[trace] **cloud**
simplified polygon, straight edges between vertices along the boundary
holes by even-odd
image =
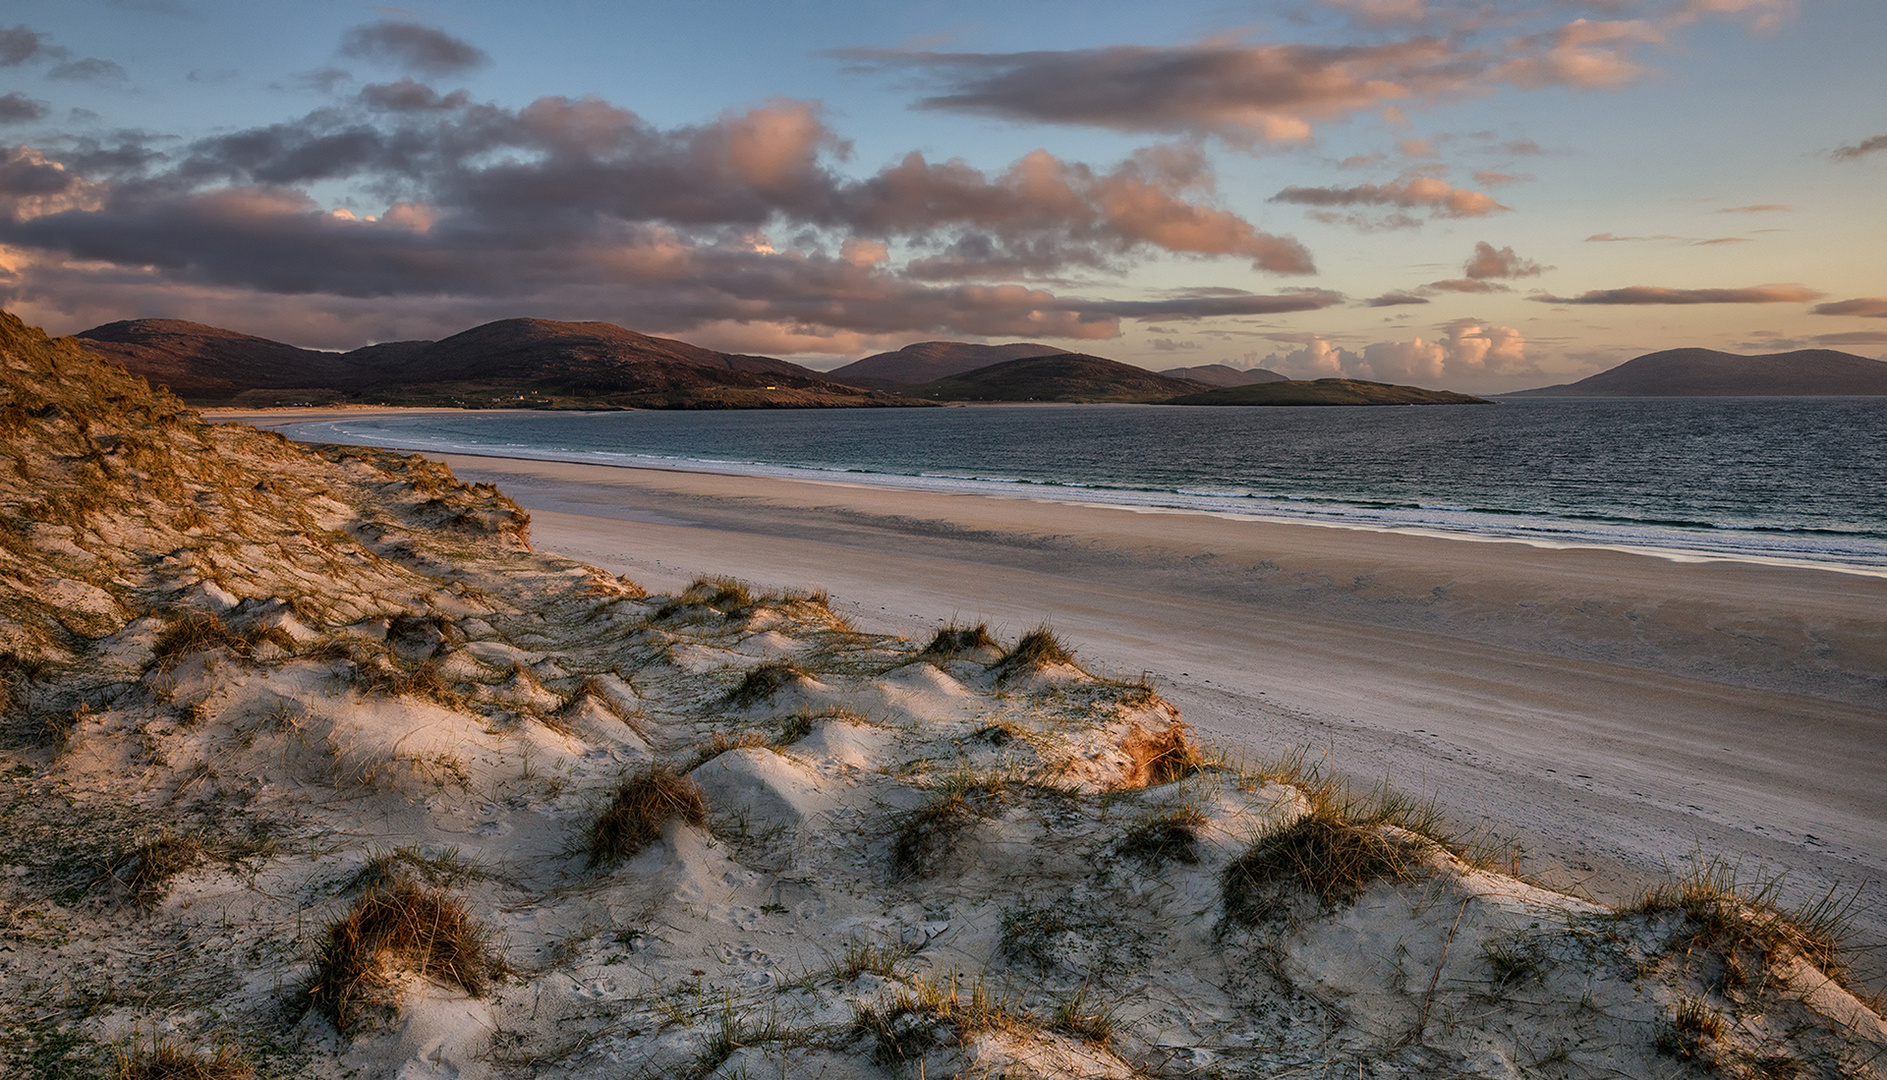
[[[1511,278],[1538,276],[1548,269],[1536,262],[1519,257],[1511,246],[1496,250],[1487,241],[1476,242],[1475,251],[1464,264],[1465,276],[1470,279]]]
[[[1480,294],[1498,292],[1512,292],[1509,287],[1492,281],[1470,277],[1469,278],[1441,280],[1429,283],[1423,287],[1423,291],[1437,291]]]
[[[1811,313],[1819,315],[1839,315],[1878,318],[1887,318],[1887,298],[1857,298],[1848,300],[1819,304],[1812,308]]]
[[[1426,304],[1431,303],[1427,298],[1407,292],[1399,291],[1391,291],[1364,301],[1364,305],[1370,307],[1383,307]]]
[[[1110,166],[1094,167],[1038,151],[995,173],[914,153],[863,176],[840,172],[848,147],[811,103],[776,101],[700,124],[663,128],[599,99],[542,98],[518,110],[473,103],[409,80],[379,85],[301,118],[167,147],[154,136],[128,137],[118,145],[68,143],[69,163],[23,148],[0,167],[0,241],[12,270],[0,275],[0,301],[41,313],[141,310],[247,313],[275,321],[254,331],[305,326],[321,340],[368,325],[384,330],[392,312],[416,325],[396,337],[526,310],[552,317],[607,318],[663,333],[749,325],[762,340],[857,343],[885,333],[1100,338],[1118,335],[1122,321],[1281,314],[1330,307],[1343,299],[1329,290],[1213,291],[1146,300],[1061,295],[1013,280],[1076,269],[1111,272],[1153,255],[1240,259],[1271,273],[1315,272],[1307,249],[1214,205],[1213,175],[1199,147],[1152,147]],[[953,273],[924,275],[923,262],[953,259]]]
[[[1530,299],[1548,303],[1588,305],[1659,305],[1803,303],[1826,295],[1798,284],[1773,284],[1740,288],[1680,289],[1650,286],[1641,286],[1589,291],[1577,297],[1535,296]]]
[[[1837,333],[1816,335],[1814,339],[1817,343],[1828,345],[1855,345],[1887,343],[1887,331],[1852,331]]]
[[[1364,184],[1351,187],[1287,187],[1273,196],[1270,201],[1322,207],[1378,206],[1429,211],[1433,216],[1449,218],[1483,217],[1511,209],[1483,193],[1454,187],[1443,180],[1431,177],[1412,177],[1385,184]],[[1397,227],[1410,220],[1406,215],[1391,216]]]
[[[1397,383],[1433,384],[1437,381],[1521,373],[1536,370],[1526,356],[1526,337],[1516,328],[1487,325],[1478,319],[1464,318],[1441,325],[1435,338],[1370,343],[1357,352],[1338,346],[1327,338],[1314,335],[1297,349],[1271,353],[1261,365],[1299,378],[1346,377]]]
[[[1513,174],[1492,170],[1478,170],[1472,174],[1475,181],[1485,187],[1498,187],[1531,180],[1532,177],[1521,174]]]
[[[100,83],[115,83],[128,80],[128,73],[122,66],[114,62],[97,58],[81,58],[56,65],[46,73],[48,79]]]
[[[1868,138],[1856,144],[1837,148],[1832,154],[1834,159],[1843,161],[1854,160],[1878,151],[1887,150],[1887,133]]]
[[[23,25],[19,25],[8,29],[0,29],[0,67],[16,66],[43,55],[61,58],[66,54],[64,50],[44,45],[45,36]]]
[[[46,103],[29,98],[17,91],[0,96],[0,124],[26,123],[42,119],[49,113]]]
[[[1760,213],[1789,211],[1793,208],[1787,204],[1754,204],[1741,206],[1718,209],[1717,213]]]
[[[351,58],[387,63],[424,74],[438,76],[465,72],[491,62],[489,55],[472,45],[440,30],[416,23],[382,20],[350,29],[343,36],[340,53]]]

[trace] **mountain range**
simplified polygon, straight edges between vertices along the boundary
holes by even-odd
[[[1699,348],[1682,348],[1646,354],[1579,381],[1506,394],[1513,397],[1862,396],[1887,395],[1887,363],[1837,351],[1820,349],[1757,355],[1740,355]]]
[[[148,319],[107,324],[76,335],[80,344],[196,404],[255,406],[338,402],[475,407],[695,408],[877,406],[915,403],[892,395],[839,383],[809,368],[770,357],[723,353],[676,340],[647,336],[609,323],[511,319],[484,324],[440,341],[391,341],[343,353],[311,350],[182,320]]]

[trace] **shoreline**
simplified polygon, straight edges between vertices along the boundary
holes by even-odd
[[[1000,481],[816,468],[755,462],[649,458],[626,461],[598,460],[575,451],[523,453],[427,446],[399,447],[421,454],[753,478],[946,495],[956,494],[1147,514],[1200,515],[1234,521],[1356,531],[1485,544],[1518,544],[1543,550],[1604,551],[1651,557],[1675,563],[1729,563],[1822,571],[1867,578],[1887,579],[1887,566],[1651,544],[1609,543],[1602,540],[1559,540],[1541,536],[1429,525],[1331,519],[1261,510],[1264,500],[1255,500],[1252,509],[1170,505],[1098,498],[1099,488],[1016,481],[1012,492]],[[205,418],[245,423],[272,430],[328,420],[468,413],[476,410],[355,406],[338,408],[313,407],[258,410],[205,410]],[[956,490],[945,485],[978,482],[993,490]]]

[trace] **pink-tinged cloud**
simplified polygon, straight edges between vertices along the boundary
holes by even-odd
[[[1444,35],[1418,36],[1372,45],[1248,44],[1219,38],[1176,47],[1127,45],[1062,51],[963,53],[886,49],[840,49],[833,54],[866,70],[916,71],[940,85],[940,92],[919,99],[918,108],[988,115],[1016,121],[1088,126],[1138,133],[1213,135],[1239,146],[1304,142],[1313,136],[1315,125],[1367,112],[1401,116],[1404,108],[1505,88],[1615,89],[1637,78],[1647,70],[1630,56],[1635,50],[1665,45],[1665,31],[1641,20],[1593,22],[1583,19],[1510,39],[1498,37],[1512,21],[1461,12]],[[1337,0],[1360,18],[1378,25],[1427,19],[1430,8],[1418,0]],[[1552,23],[1551,8],[1521,13],[1519,19]]]
[[[1434,216],[1450,218],[1482,217],[1510,210],[1485,193],[1454,187],[1443,180],[1432,177],[1412,177],[1382,185],[1366,184],[1349,187],[1287,187],[1272,197],[1270,201],[1321,207],[1381,206],[1430,211]]]
[[[1716,212],[1720,213],[1755,213],[1784,212],[1793,209],[1789,204],[1753,204],[1742,206],[1723,208]]]
[[[1369,307],[1383,307],[1427,304],[1431,302],[1426,298],[1412,293],[1401,291],[1391,291],[1363,301],[1363,305]]]
[[[1562,86],[1591,90],[1618,89],[1640,78],[1647,70],[1631,57],[1635,46],[1664,44],[1666,34],[1655,25],[1641,20],[1593,21],[1579,19],[1550,33],[1532,37],[1516,44],[1519,55],[1496,68],[1491,77],[1527,89]]]
[[[1873,318],[1887,318],[1887,298],[1857,298],[1848,300],[1820,304],[1811,309],[1813,314],[1822,315],[1853,316]]]
[[[1854,160],[1876,152],[1887,150],[1887,133],[1868,138],[1856,144],[1837,148],[1831,155],[1837,160]]]
[[[1530,298],[1544,303],[1586,305],[1681,305],[1716,304],[1804,303],[1826,295],[1798,284],[1774,284],[1739,288],[1680,289],[1650,286],[1641,286],[1589,291],[1576,297],[1541,295]]]
[[[1470,279],[1511,278],[1538,276],[1548,268],[1518,255],[1511,246],[1497,249],[1485,241],[1476,242],[1474,252],[1464,264],[1465,276]]]
[[[1475,181],[1485,187],[1498,187],[1528,181],[1532,177],[1519,174],[1514,174],[1493,170],[1478,170],[1472,174]]]
[[[1342,348],[1323,336],[1312,336],[1296,349],[1269,354],[1260,365],[1301,379],[1340,376],[1398,383],[1433,384],[1439,380],[1514,374],[1534,369],[1527,356],[1525,336],[1516,328],[1487,325],[1477,319],[1458,319],[1439,327],[1436,338],[1369,343],[1359,351]]]

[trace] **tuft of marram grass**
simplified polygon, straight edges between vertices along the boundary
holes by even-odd
[[[964,771],[945,776],[927,803],[896,818],[891,853],[894,872],[898,878],[923,877],[934,873],[953,848],[960,834],[979,818],[995,814],[1008,792],[1009,782],[1005,777],[980,775]]]
[[[181,611],[168,616],[163,630],[159,632],[153,646],[152,663],[168,664],[193,653],[216,647],[225,648],[238,656],[247,656],[250,650],[249,643],[232,631],[215,615],[193,611]]]
[[[925,658],[947,660],[966,652],[998,648],[998,644],[990,633],[986,624],[980,623],[972,627],[961,626],[953,622],[940,627],[919,655]]]
[[[152,1046],[119,1053],[110,1075],[110,1080],[254,1080],[255,1071],[234,1047],[226,1046],[207,1056],[180,1043],[166,1038],[158,1038]]]
[[[611,803],[591,826],[589,841],[589,862],[593,866],[630,857],[658,838],[667,821],[676,816],[691,824],[699,825],[705,822],[707,809],[704,796],[694,781],[657,762],[624,780]]]
[[[1410,798],[1384,785],[1363,800],[1350,799],[1335,782],[1307,789],[1311,812],[1260,837],[1224,871],[1221,884],[1226,915],[1235,921],[1251,926],[1287,911],[1293,892],[1314,894],[1324,909],[1331,912],[1353,901],[1368,886],[1379,880],[1402,881],[1411,878],[1419,866],[1424,848],[1434,846],[1454,851],[1458,845],[1442,830],[1439,810],[1430,802]]]
[[[726,702],[737,707],[746,707],[770,699],[782,691],[798,684],[807,677],[800,668],[788,661],[769,661],[748,671],[740,683],[727,694]]]
[[[1731,972],[1740,971],[1740,953],[1746,949],[1756,952],[1770,964],[1786,956],[1799,956],[1839,981],[1846,973],[1841,952],[1851,932],[1848,914],[1859,894],[1843,899],[1832,890],[1809,904],[1791,910],[1780,903],[1780,879],[1752,885],[1739,882],[1735,866],[1720,858],[1695,860],[1683,877],[1654,886],[1620,912],[1624,915],[1680,914],[1684,920],[1670,946],[1674,951],[1711,950],[1720,954]]]
[[[1001,679],[1005,679],[1034,673],[1049,667],[1063,665],[1074,666],[1074,655],[1046,623],[1026,633],[995,665]]]
[[[1174,862],[1186,865],[1196,865],[1199,859],[1198,833],[1208,822],[1206,815],[1195,807],[1187,806],[1152,816],[1135,823],[1123,836],[1116,850],[1123,856],[1135,859],[1155,869]]]
[[[172,878],[199,865],[209,855],[209,848],[200,837],[176,833],[165,826],[157,836],[133,848],[119,866],[112,869],[112,876],[120,882],[138,904],[148,907],[161,900],[167,891]]]
[[[738,749],[755,748],[773,749],[777,742],[762,731],[750,731],[731,737],[723,732],[716,732],[705,741],[697,745],[695,757],[684,771],[689,773],[729,751]]]
[[[487,934],[476,925],[463,903],[448,894],[403,877],[368,890],[356,902],[350,912],[328,927],[317,953],[314,976],[306,994],[310,1003],[345,1034],[373,1014],[397,1005],[397,987],[402,975],[412,974],[455,985],[474,997],[482,994],[497,964],[487,951]]]

